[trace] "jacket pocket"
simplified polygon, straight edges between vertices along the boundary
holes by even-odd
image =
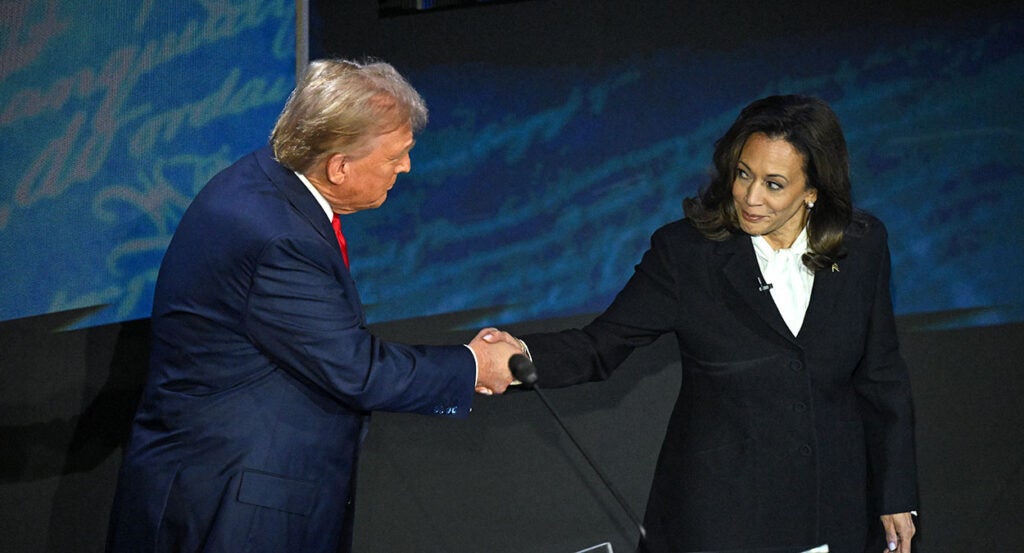
[[[243,471],[237,499],[243,503],[269,508],[304,516],[309,516],[315,504],[318,486],[314,482],[293,479],[273,474],[253,471]]]

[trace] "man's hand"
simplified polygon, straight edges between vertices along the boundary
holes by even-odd
[[[469,345],[477,357],[478,369],[476,391],[485,395],[502,394],[513,380],[509,367],[509,360],[512,355],[523,353],[520,343],[509,334],[494,328],[486,328],[481,330]]]

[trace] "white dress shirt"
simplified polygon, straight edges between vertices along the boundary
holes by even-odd
[[[324,211],[329,221],[333,220],[334,213],[329,203],[326,199],[312,184],[303,174],[296,172],[294,173],[310,192]]]

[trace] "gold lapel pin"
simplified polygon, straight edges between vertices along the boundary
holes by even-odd
[[[840,271],[838,263],[833,263],[831,267],[831,271],[835,273]]]

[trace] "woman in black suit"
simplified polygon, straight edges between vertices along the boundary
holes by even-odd
[[[827,542],[832,552],[910,551],[917,497],[912,405],[906,366],[899,352],[889,289],[890,263],[886,231],[880,220],[851,207],[848,153],[838,118],[822,100],[799,96],[775,96],[756,101],[744,109],[714,149],[714,177],[698,196],[684,201],[685,218],[658,229],[632,278],[605,312],[584,328],[522,337],[538,369],[540,386],[556,387],[605,378],[634,350],[671,331],[678,339],[683,381],[659,456],[645,517],[648,538],[640,551],[660,552],[811,547]]]

